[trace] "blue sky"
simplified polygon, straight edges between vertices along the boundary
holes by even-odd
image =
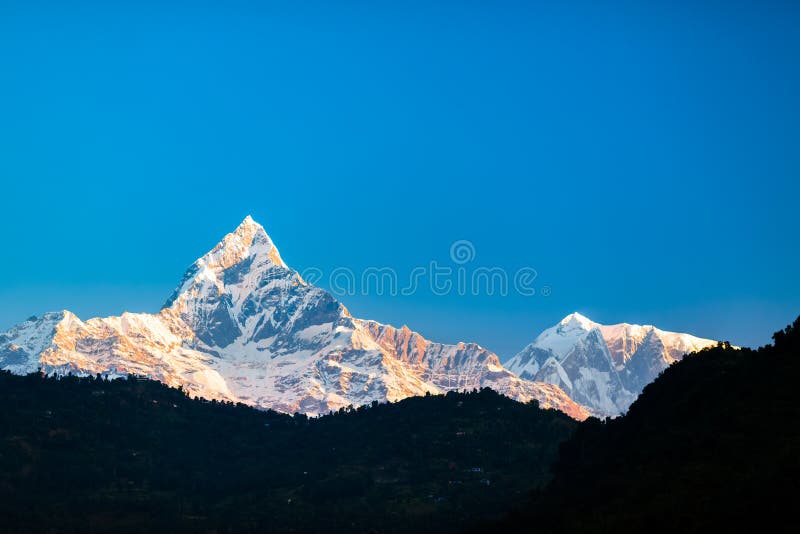
[[[411,327],[438,341],[475,340],[506,358],[574,309],[600,322],[639,322],[757,346],[800,313],[797,205],[800,172],[800,9],[793,3],[599,2],[422,2],[415,4],[356,2],[217,2],[43,3],[4,1],[0,7],[0,182],[2,186],[0,288],[0,329],[47,310],[68,308],[82,317],[159,309],[188,266],[249,214],[264,225],[291,267],[320,269],[390,267],[403,274],[431,261],[448,262],[451,242],[466,238],[477,252],[469,267],[534,268],[550,296],[435,295],[423,289],[410,296],[355,295],[341,298],[355,315]]]

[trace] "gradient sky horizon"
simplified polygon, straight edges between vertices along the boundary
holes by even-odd
[[[47,310],[69,309],[82,317],[159,310],[187,267],[249,214],[265,226],[289,265],[297,269],[390,267],[402,274],[433,261],[448,263],[450,244],[463,238],[475,244],[476,257],[469,267],[536,268],[538,287],[551,287],[550,296],[435,295],[423,289],[410,296],[365,295],[341,298],[354,315],[412,328],[439,342],[475,341],[508,359],[540,331],[575,310],[601,323],[636,322],[751,346],[763,344],[800,313],[800,249],[797,238],[800,167],[800,8],[793,2],[428,2],[378,5],[365,2],[213,2],[50,3],[10,0],[0,4],[0,172],[1,194],[0,330]]]

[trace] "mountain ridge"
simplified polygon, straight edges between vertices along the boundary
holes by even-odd
[[[172,386],[182,386],[189,394],[213,399],[234,401],[290,413],[318,414],[348,406],[462,389],[489,387],[520,401],[537,400],[543,407],[560,409],[575,419],[586,419],[590,412],[568,397],[557,385],[524,381],[504,368],[495,354],[475,344],[450,345],[433,342],[410,330],[352,317],[346,307],[325,290],[306,283],[297,272],[288,267],[263,227],[249,217],[188,268],[179,284],[158,314],[124,313],[117,317],[94,318],[83,321],[66,311],[16,325],[0,338],[0,367],[22,374],[40,369],[47,373],[77,373],[113,376],[136,374],[151,377]]]

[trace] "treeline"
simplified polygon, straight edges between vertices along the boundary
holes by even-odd
[[[560,442],[568,438],[578,424],[561,413],[515,402],[488,390],[407,399],[397,403],[349,409],[319,418],[293,417],[239,405],[190,399],[182,392],[151,380],[29,376],[0,373],[0,511],[3,531],[96,531],[337,532],[366,532],[459,531],[481,520],[500,519],[511,505],[524,502],[530,489],[546,482]]]

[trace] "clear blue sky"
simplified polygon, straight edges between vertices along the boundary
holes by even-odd
[[[388,266],[404,273],[433,259],[445,263],[453,240],[470,239],[478,252],[472,266],[535,267],[551,296],[435,296],[429,290],[397,298],[373,295],[342,298],[355,315],[411,327],[438,341],[474,340],[508,357],[567,313],[577,310],[600,322],[641,322],[748,345],[761,344],[800,312],[798,201],[800,170],[800,10],[794,2],[420,2],[416,5],[366,2],[192,2],[66,3],[4,0],[0,5],[0,238],[0,329],[43,311],[68,308],[82,317],[159,309],[189,264],[251,213],[267,230],[295,269]]]

